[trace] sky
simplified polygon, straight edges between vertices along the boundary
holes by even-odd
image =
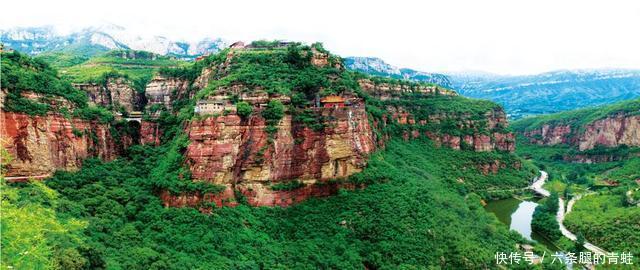
[[[122,0],[96,1],[73,1],[63,0],[49,1],[21,0],[4,2],[0,14],[0,28],[52,25],[63,32],[95,25],[110,23],[125,27],[130,31],[192,41],[206,37],[248,41],[260,39],[282,39],[307,42],[322,41],[326,48],[341,56],[376,56],[395,66],[433,72],[481,71],[501,74],[530,74],[562,69],[627,68],[640,69],[640,1],[634,0],[595,1],[591,0],[507,0],[373,1],[321,0],[310,1],[276,0],[238,0],[216,1],[166,0],[146,1]]]

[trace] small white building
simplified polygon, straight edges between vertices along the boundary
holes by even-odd
[[[227,111],[227,112],[236,113],[236,106],[228,102],[228,100],[202,100],[198,101],[194,110],[195,113],[200,115],[213,114],[221,114]]]

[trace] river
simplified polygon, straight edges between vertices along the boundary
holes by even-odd
[[[538,204],[533,201],[521,200],[513,198],[491,201],[485,206],[485,210],[495,214],[499,221],[508,226],[512,230],[517,232],[527,239],[536,241],[542,244],[552,251],[558,251],[557,247],[543,236],[537,232],[532,230],[531,223],[534,211]]]

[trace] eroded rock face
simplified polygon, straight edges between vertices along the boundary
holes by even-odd
[[[146,144],[155,146],[159,146],[161,141],[162,132],[158,124],[154,122],[145,121],[141,121],[140,128],[140,144]]]
[[[571,142],[572,138],[570,137],[571,133],[571,126],[567,125],[556,125],[552,126],[548,125],[544,125],[539,129],[529,131],[524,133],[524,136],[528,137],[532,143],[535,143],[541,145],[546,145],[567,144]]]
[[[591,149],[598,145],[609,147],[615,147],[621,145],[636,146],[640,146],[640,115],[632,116],[618,115],[616,116],[598,120],[586,126],[585,131],[579,136],[578,145],[580,150],[584,150]]]
[[[573,130],[571,126],[562,124],[558,125],[544,125],[540,128],[522,133],[532,142],[542,145],[568,144],[576,146],[581,151],[592,149],[597,146],[614,147],[621,145],[636,146],[640,146],[640,116],[636,115],[631,115],[620,114],[612,116],[592,122],[581,129]]]
[[[320,52],[314,48],[313,47],[311,51],[312,55],[311,60],[311,64],[318,67],[323,67],[329,65],[329,55],[326,53]]]
[[[245,195],[251,205],[287,205],[311,196],[319,196],[328,195],[337,188],[325,183],[332,179],[343,179],[363,169],[368,155],[375,150],[374,138],[363,104],[342,108],[317,108],[313,111],[326,119],[324,129],[315,131],[292,120],[291,115],[286,115],[277,126],[277,132],[271,136],[265,131],[266,125],[258,112],[247,119],[242,119],[236,115],[212,117],[191,122],[186,129],[191,142],[185,154],[194,181],[204,181],[229,186]],[[304,187],[289,191],[273,190],[269,187],[276,184],[295,180],[305,183]],[[172,196],[169,201],[185,201],[177,198],[193,196]]]
[[[376,83],[368,79],[361,79],[357,81],[363,91],[381,99],[384,100],[402,97],[402,94],[409,93],[433,94],[450,95],[458,95],[455,91],[448,90],[437,86],[421,85],[417,86],[396,84],[382,83]]]
[[[90,83],[74,84],[74,87],[87,92],[90,104],[106,107],[110,106],[116,110],[121,106],[128,112],[135,111],[136,109],[136,104],[140,104],[140,97],[131,85],[131,82],[123,78],[110,78],[105,85]]]
[[[172,109],[172,102],[175,101],[175,98],[180,95],[184,95],[187,91],[189,84],[187,80],[176,78],[169,78],[160,76],[156,76],[148,83],[145,90],[145,94],[147,99],[147,103],[146,107],[148,108],[157,104],[163,106],[168,109]],[[188,98],[187,96],[182,98]]]
[[[342,108],[314,108],[314,112],[323,116],[326,120],[324,129],[315,131],[292,120],[292,115],[286,115],[277,126],[277,132],[270,136],[266,131],[266,123],[257,111],[246,120],[232,114],[191,121],[186,129],[190,142],[185,154],[193,181],[203,181],[226,186],[226,190],[219,194],[164,194],[163,199],[168,206],[194,206],[199,207],[208,202],[219,206],[232,205],[236,201],[235,194],[242,194],[249,204],[257,206],[286,206],[314,196],[325,196],[333,194],[340,188],[357,188],[339,180],[361,171],[366,164],[368,155],[379,146],[383,146],[385,138],[376,138],[367,118],[364,104],[360,103]],[[507,124],[505,114],[500,110],[487,112],[485,120],[473,120],[471,115],[434,115],[428,120],[416,121],[411,114],[400,108],[388,108],[389,115],[382,121],[396,121],[401,124],[424,125],[434,122],[454,119],[461,129],[471,129],[488,126],[493,133],[475,133],[468,135],[455,135],[413,130],[404,134],[406,140],[426,135],[438,144],[460,149],[466,143],[467,150],[482,151],[515,151],[515,140],[513,134],[502,130]],[[482,172],[494,173],[508,164],[486,164],[480,167]],[[303,183],[298,187],[288,190],[273,189],[274,185],[294,182]],[[373,120],[374,127],[378,128],[385,124]]]
[[[116,146],[111,136],[109,126],[80,119],[68,119],[57,115],[37,116],[33,117],[25,114],[6,112],[2,111],[0,131],[3,145],[14,159],[8,166],[7,176],[35,176],[48,174],[58,170],[77,170],[84,159],[90,157],[98,157],[109,161],[116,157]]]
[[[192,142],[187,151],[187,157],[193,161],[192,166],[193,178],[220,183],[225,183],[233,180],[244,181],[277,181],[291,179],[317,179],[321,180],[345,177],[361,170],[365,163],[366,155],[375,149],[364,107],[359,108],[329,109],[319,108],[317,112],[335,120],[328,121],[324,130],[314,131],[297,123],[292,123],[291,116],[287,115],[281,121],[271,144],[269,144],[264,121],[260,116],[255,116],[243,122],[238,116],[233,115],[207,118],[203,121],[194,121],[189,128],[189,136]]]
[[[485,114],[485,118],[481,121],[473,118],[473,116],[464,114],[458,115],[436,114],[430,115],[428,119],[416,120],[411,113],[400,107],[390,107],[386,108],[390,115],[390,119],[385,119],[385,121],[395,121],[399,124],[404,125],[411,125],[422,126],[432,124],[439,124],[444,121],[451,121],[456,124],[456,130],[460,131],[465,130],[472,134],[464,135],[452,135],[445,132],[427,131],[422,134],[416,130],[405,133],[403,137],[406,141],[411,138],[417,138],[423,135],[434,141],[437,146],[443,145],[458,150],[462,149],[480,152],[498,150],[511,152],[515,151],[515,138],[514,133],[503,131],[508,125],[505,114],[502,110],[498,109],[490,111]],[[487,134],[476,131],[480,129],[485,129],[491,131]]]

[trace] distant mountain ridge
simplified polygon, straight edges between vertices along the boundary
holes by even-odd
[[[53,27],[48,26],[40,27],[25,27],[0,30],[0,41],[7,47],[32,55],[36,55],[48,52],[67,51],[89,55],[115,49],[125,49],[142,50],[160,54],[188,58],[208,53],[216,52],[227,45],[226,40],[209,38],[194,42],[175,41],[162,36],[152,35],[139,35],[133,34],[123,27],[117,25],[109,24],[104,26],[90,27],[64,35],[58,34]]]
[[[594,69],[592,70],[566,70],[549,72],[535,75],[505,76],[484,74],[480,75],[466,74],[447,74],[451,79],[453,89],[466,96],[489,99],[502,104],[509,113],[512,118],[519,118],[525,116],[551,113],[611,103],[640,97],[640,70],[614,69]]]
[[[525,116],[552,113],[597,105],[608,104],[640,97],[640,70],[618,69],[568,70],[553,71],[534,75],[522,75],[516,76],[500,75],[483,72],[431,73],[396,67],[385,62],[381,58],[369,57],[346,57],[345,62],[346,68],[370,74],[402,79],[435,83],[455,90],[465,96],[492,100],[503,105],[511,118],[517,119]]]
[[[465,96],[492,100],[503,105],[509,116],[516,119],[529,115],[545,114],[616,102],[640,97],[640,70],[612,69],[580,70],[570,70],[556,71],[533,75],[506,76],[482,72],[433,73],[394,66],[377,57],[345,57],[344,61],[347,68],[365,73],[399,79],[405,79],[438,84],[444,87],[453,89]],[[62,52],[72,56],[82,56],[68,62],[79,63],[85,61],[90,57],[112,50],[128,49],[148,51],[156,54],[173,56],[183,59],[192,59],[200,55],[215,52],[227,46],[229,43],[219,38],[210,38],[195,42],[183,42],[156,35],[137,35],[120,26],[110,24],[102,26],[91,27],[64,35],[57,34],[52,27],[31,27],[0,30],[0,41],[7,47],[33,55],[50,55]]]
[[[399,68],[383,61],[382,59],[374,57],[347,57],[343,59],[347,68],[369,74],[401,79],[405,79],[423,82],[435,83],[447,88],[451,88],[451,83],[449,77],[445,75],[436,73],[429,73],[406,68]]]

